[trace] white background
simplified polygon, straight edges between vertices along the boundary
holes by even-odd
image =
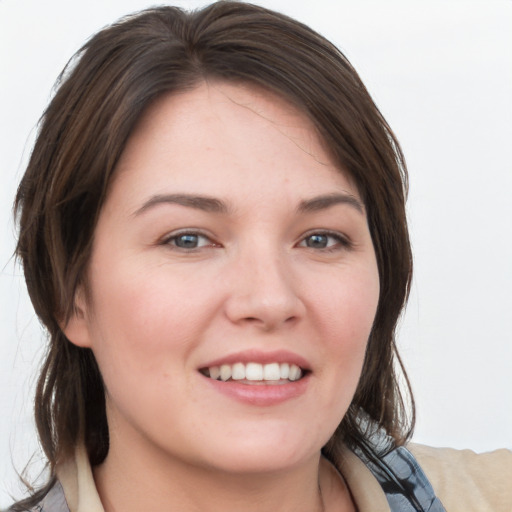
[[[337,44],[351,60],[402,143],[409,166],[411,186],[408,209],[415,260],[415,277],[411,300],[400,331],[400,344],[413,386],[419,412],[415,441],[441,446],[468,447],[480,451],[512,445],[512,179],[512,0],[453,1],[259,0],[260,4],[282,11],[309,24]],[[19,269],[13,262],[14,228],[11,218],[11,203],[32,143],[37,120],[51,95],[52,83],[68,59],[93,32],[122,15],[152,5],[142,0],[0,0],[0,508],[10,503],[9,494],[21,495],[13,466],[21,470],[37,447],[32,425],[31,400],[35,369],[41,357],[44,337],[27,299]],[[180,1],[175,4],[193,8],[206,2]]]

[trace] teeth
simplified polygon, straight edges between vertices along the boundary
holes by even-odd
[[[263,367],[261,364],[255,363],[248,363],[246,366],[246,379],[252,381],[263,380]]]
[[[217,380],[220,376],[220,367],[216,366],[209,368],[209,372],[210,378]]]
[[[226,381],[230,379],[235,380],[264,381],[275,381],[284,380],[295,381],[300,379],[303,374],[302,370],[297,365],[288,363],[271,363],[263,365],[258,363],[251,362],[246,364],[238,362],[232,365],[224,364],[220,366],[208,367],[209,377],[215,380],[219,380]]]
[[[263,370],[263,379],[266,380],[280,380],[281,377],[280,372],[280,367],[278,363],[271,363],[273,364],[268,364],[264,365]]]
[[[231,369],[231,365],[230,365],[224,364],[226,365],[221,365],[220,370],[220,377],[222,381],[226,381],[230,378],[231,378],[232,373]]]
[[[235,380],[242,380],[246,378],[246,369],[244,364],[240,363],[237,363],[233,365],[232,370],[232,379]]]
[[[289,377],[289,373],[290,365],[287,363],[281,363],[280,368],[280,372],[281,378],[286,379]]]
[[[295,365],[291,365],[289,371],[289,380],[293,381],[297,380],[301,377],[301,373],[302,373],[299,367]]]

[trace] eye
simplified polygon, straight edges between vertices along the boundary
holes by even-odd
[[[307,235],[299,244],[299,246],[313,249],[324,250],[332,250],[346,248],[350,247],[350,242],[342,235],[338,233],[328,232],[315,232]]]
[[[175,234],[168,237],[162,242],[166,245],[170,245],[177,248],[181,249],[190,250],[197,249],[202,247],[211,246],[217,245],[211,241],[208,237],[199,233],[193,232],[180,232],[182,233]]]

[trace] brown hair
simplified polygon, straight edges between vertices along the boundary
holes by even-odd
[[[405,213],[406,176],[405,165],[399,144],[349,62],[332,44],[306,26],[279,13],[245,3],[221,1],[190,14],[174,7],[156,7],[128,17],[96,34],[83,47],[60,76],[58,90],[44,114],[29,165],[19,187],[14,208],[19,220],[18,255],[23,264],[28,290],[36,312],[49,333],[49,346],[36,389],[35,412],[38,431],[54,479],[56,464],[71,453],[78,440],[83,437],[92,465],[103,462],[109,446],[102,379],[92,352],[69,343],[60,327],[73,314],[75,290],[83,281],[90,254],[95,226],[119,157],[141,113],[157,96],[191,88],[206,78],[255,84],[286,98],[311,119],[339,167],[347,170],[357,185],[367,208],[369,226],[377,258],[381,289],[377,313],[369,341],[361,378],[351,406],[324,451],[333,461],[342,442],[354,447],[366,445],[369,427],[381,427],[401,445],[411,433],[415,414],[408,419],[398,382],[395,363],[401,366],[394,339],[395,326],[409,292],[412,264]]]

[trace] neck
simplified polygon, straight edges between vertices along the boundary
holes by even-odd
[[[131,450],[116,451],[113,446],[105,462],[94,470],[94,475],[99,494],[106,512],[133,512],[141,510],[179,510],[185,512],[208,510],[210,512],[256,512],[271,510],[277,512],[325,512],[324,495],[322,488],[322,481],[327,473],[319,454],[295,466],[277,471],[243,473],[200,467],[182,461],[170,460],[155,462],[154,458],[150,461],[142,454],[138,454]]]
[[[94,478],[105,512],[137,512],[141,510],[196,512],[207,510],[211,512],[258,512],[271,510],[275,512],[327,512],[334,510],[341,512],[354,510],[350,494],[342,478],[328,462],[322,458],[320,452],[314,453],[308,458],[297,462],[280,464],[279,468],[251,470],[234,467],[224,468],[222,464],[208,465],[194,459],[170,456],[163,448],[141,440],[140,434],[132,431],[130,436],[126,431],[118,437],[114,431],[111,436],[109,453],[105,461],[94,469]]]

